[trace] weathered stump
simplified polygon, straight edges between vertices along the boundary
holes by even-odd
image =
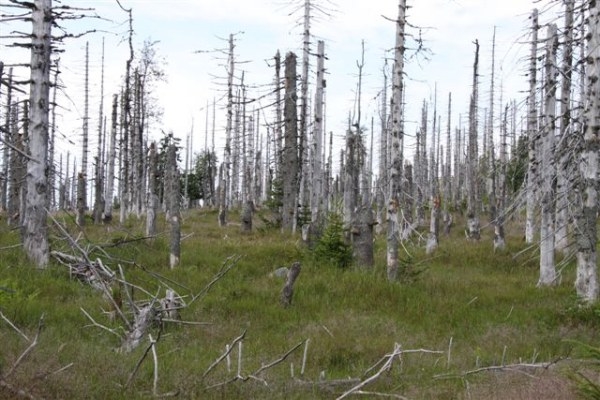
[[[281,302],[284,307],[290,306],[292,302],[293,292],[293,287],[296,280],[301,270],[301,265],[299,262],[295,262],[288,271],[287,278],[286,282],[281,294]]]

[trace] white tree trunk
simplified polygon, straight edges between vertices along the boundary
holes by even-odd
[[[387,274],[388,280],[393,281],[397,280],[399,271],[399,238],[400,228],[398,218],[400,209],[402,178],[403,150],[403,117],[402,112],[403,86],[404,54],[405,46],[406,0],[399,0],[399,13],[396,22],[396,36],[394,60],[393,80],[391,110],[391,148],[390,171],[390,188],[388,196],[388,207],[387,256]]]
[[[533,244],[535,228],[535,217],[537,196],[538,176],[538,138],[539,136],[537,119],[536,96],[537,52],[538,34],[538,10],[534,9],[531,16],[532,24],[531,52],[530,56],[529,79],[529,88],[528,103],[527,128],[529,144],[527,182],[527,191],[525,239],[526,243]]]
[[[175,145],[170,145],[167,151],[167,167],[169,171],[168,178],[168,183],[169,191],[165,195],[170,196],[168,215],[171,230],[170,241],[170,249],[169,264],[171,269],[175,268],[180,263],[180,243],[181,239],[180,206],[180,202],[181,198],[180,193],[180,186],[179,171],[177,165],[177,149]]]
[[[569,195],[570,191],[568,175],[568,171],[571,146],[570,126],[571,122],[570,92],[571,92],[573,41],[574,0],[565,0],[565,18],[563,40],[563,53],[561,69],[562,81],[560,99],[560,137],[556,152],[557,170],[555,242],[556,250],[560,251],[564,253],[567,249],[569,242],[568,234],[569,220]]]
[[[111,121],[111,130],[110,143],[108,153],[106,186],[104,210],[103,221],[109,223],[112,219],[112,212],[114,189],[116,147],[117,129],[117,119],[118,95],[114,94],[113,99]]]
[[[324,41],[320,40],[317,47],[317,76],[314,113],[313,152],[311,160],[313,164],[312,168],[311,203],[311,221],[313,225],[318,224],[321,220],[323,208],[323,195],[324,177],[322,163],[323,155],[323,136],[324,118],[323,114],[324,108],[325,66],[324,68],[325,50]]]
[[[477,138],[478,124],[477,114],[478,110],[478,74],[479,52],[479,43],[475,41],[476,48],[473,75],[473,91],[471,96],[469,114],[469,129],[467,163],[467,224],[466,235],[469,240],[480,240],[480,226],[479,217],[480,201],[479,201],[477,180],[478,150]]]
[[[31,108],[29,126],[29,151],[30,157],[27,163],[27,195],[24,220],[24,249],[29,259],[39,268],[43,268],[47,266],[49,259],[49,250],[47,220],[47,201],[48,191],[47,172],[48,168],[47,161],[49,118],[50,58],[51,50],[52,0],[35,0],[32,12],[31,73],[30,102]]]
[[[556,58],[558,46],[557,26],[551,23],[548,28],[546,48],[545,67],[546,80],[544,85],[545,99],[542,137],[541,212],[540,237],[540,275],[538,286],[555,285],[557,280],[554,257],[554,240],[555,185],[556,171],[554,161],[556,106],[556,87],[557,79]]]
[[[584,121],[584,142],[579,163],[579,167],[581,175],[579,195],[581,196],[581,206],[577,218],[577,270],[575,286],[578,296],[583,300],[589,303],[596,302],[599,296],[599,288],[597,266],[597,253],[596,249],[597,237],[598,194],[600,187],[600,162],[599,158],[600,140],[600,4],[591,1],[588,23],[588,38],[586,64],[587,80],[586,84],[587,88]]]

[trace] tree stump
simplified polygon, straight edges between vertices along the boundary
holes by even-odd
[[[288,271],[287,278],[285,285],[282,290],[281,297],[281,302],[284,307],[290,306],[292,302],[293,292],[293,286],[301,270],[301,265],[299,262],[295,262]]]

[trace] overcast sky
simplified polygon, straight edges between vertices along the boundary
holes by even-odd
[[[138,50],[145,39],[157,40],[157,53],[166,60],[167,82],[158,86],[156,92],[164,111],[162,124],[152,127],[152,138],[159,138],[160,130],[171,131],[183,139],[189,133],[194,119],[194,150],[199,151],[204,142],[205,104],[221,97],[223,88],[218,77],[225,78],[224,54],[210,50],[225,48],[228,34],[236,33],[236,57],[242,63],[235,68],[245,71],[245,83],[258,89],[249,89],[250,98],[263,94],[275,75],[271,60],[278,48],[282,54],[292,50],[301,57],[301,1],[261,0],[122,0],[123,6],[133,8],[135,37],[133,46]],[[526,65],[523,59],[528,53],[528,17],[534,5],[529,0],[409,0],[408,21],[411,25],[409,34],[421,37],[430,53],[414,54],[413,49],[407,52],[406,77],[406,134],[414,135],[423,99],[432,100],[435,84],[438,92],[438,107],[445,122],[448,92],[453,94],[453,125],[458,124],[458,114],[467,114],[472,75],[475,38],[480,41],[480,107],[487,107],[493,30],[496,25],[497,90],[504,86],[504,101],[514,98],[522,102],[525,95],[517,92],[526,87],[524,75]],[[363,84],[363,124],[370,128],[371,115],[377,117],[379,95],[383,81],[382,72],[385,57],[390,58],[395,38],[395,24],[387,19],[396,19],[398,4],[392,0],[319,0],[318,2],[330,15],[317,14],[311,28],[312,34],[326,42],[327,96],[327,129],[341,139],[347,125],[348,113],[353,111],[358,68],[356,62],[361,58],[361,41],[365,40],[365,62]],[[104,36],[106,70],[105,97],[106,113],[113,93],[119,92],[128,52],[126,41],[127,17],[114,0],[65,1],[66,5],[91,7],[106,20],[88,19],[66,25],[73,33],[94,28],[99,32],[68,41],[61,56],[62,81],[65,85],[59,131],[73,142],[80,143],[80,129],[83,110],[84,54],[86,40],[90,42],[90,67],[92,94],[90,99],[91,127],[95,127],[99,100],[101,43]],[[0,58],[7,63],[28,61],[27,51],[1,47]],[[220,108],[217,112],[217,137],[223,137],[225,111]],[[14,24],[0,24],[1,35],[20,28]],[[217,142],[217,155],[222,158],[222,142]],[[269,104],[272,99],[264,99],[259,105]],[[2,46],[13,41],[1,39]],[[376,140],[379,133],[376,120]],[[409,153],[411,142],[409,138],[407,144]],[[263,117],[272,118],[268,111]],[[414,49],[415,41],[408,44]]]

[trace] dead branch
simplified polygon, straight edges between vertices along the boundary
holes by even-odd
[[[152,340],[151,336],[149,335],[150,340],[150,344],[149,345],[144,352],[142,356],[139,360],[134,369],[128,378],[128,379],[125,385],[124,384],[124,389],[128,389],[130,385],[138,371],[141,365],[148,354],[154,347],[160,338],[161,334],[161,331],[159,331],[156,341]]]
[[[236,343],[242,341],[245,337],[247,330],[244,330],[242,334],[233,340],[231,343],[227,348],[227,350],[212,363],[203,374],[201,378],[205,378],[212,370],[215,367],[224,359],[230,354],[234,347]]]
[[[126,335],[118,352],[126,353],[130,352],[139,346],[141,340],[148,330],[151,324],[155,319],[157,312],[155,305],[158,301],[158,292],[157,294],[150,303],[140,308],[135,314],[133,324]]]
[[[6,322],[20,335],[27,341],[29,342],[30,340],[27,336],[12,323],[0,310],[0,317]]]
[[[39,320],[38,327],[36,334],[32,341],[30,341],[30,345],[21,354],[14,363],[8,372],[1,377],[5,380],[16,370],[19,365],[27,356],[38,344],[38,339],[42,329],[44,320],[44,315],[42,315]]]
[[[402,352],[401,346],[397,342],[394,346],[394,350],[392,353],[385,356],[386,361],[376,373],[361,382],[345,392],[340,396],[335,399],[340,400],[359,390],[363,387],[376,380],[382,374],[390,369],[392,365],[394,358],[398,357]]]
[[[188,305],[189,306],[198,299],[206,295],[213,285],[218,281],[234,267],[241,258],[241,256],[229,256],[223,263],[221,268],[217,274],[213,278],[199,293],[193,296]]]
[[[306,342],[306,340],[303,340],[303,341],[299,343],[293,347],[287,352],[277,359],[268,364],[262,366],[257,370],[249,376],[255,376],[259,374],[263,371],[273,367],[274,366],[282,362],[292,353]]]
[[[117,336],[122,340],[122,336],[113,329],[107,327],[98,323],[82,308],[80,308],[80,309],[88,319],[92,322],[91,326],[95,326],[104,330],[108,331],[108,332]]]
[[[434,376],[435,379],[440,379],[463,378],[472,375],[484,372],[523,372],[534,369],[548,369],[563,359],[558,359],[550,362],[532,363],[517,363],[511,364],[490,366],[478,368],[464,372],[460,374],[443,374]]]

